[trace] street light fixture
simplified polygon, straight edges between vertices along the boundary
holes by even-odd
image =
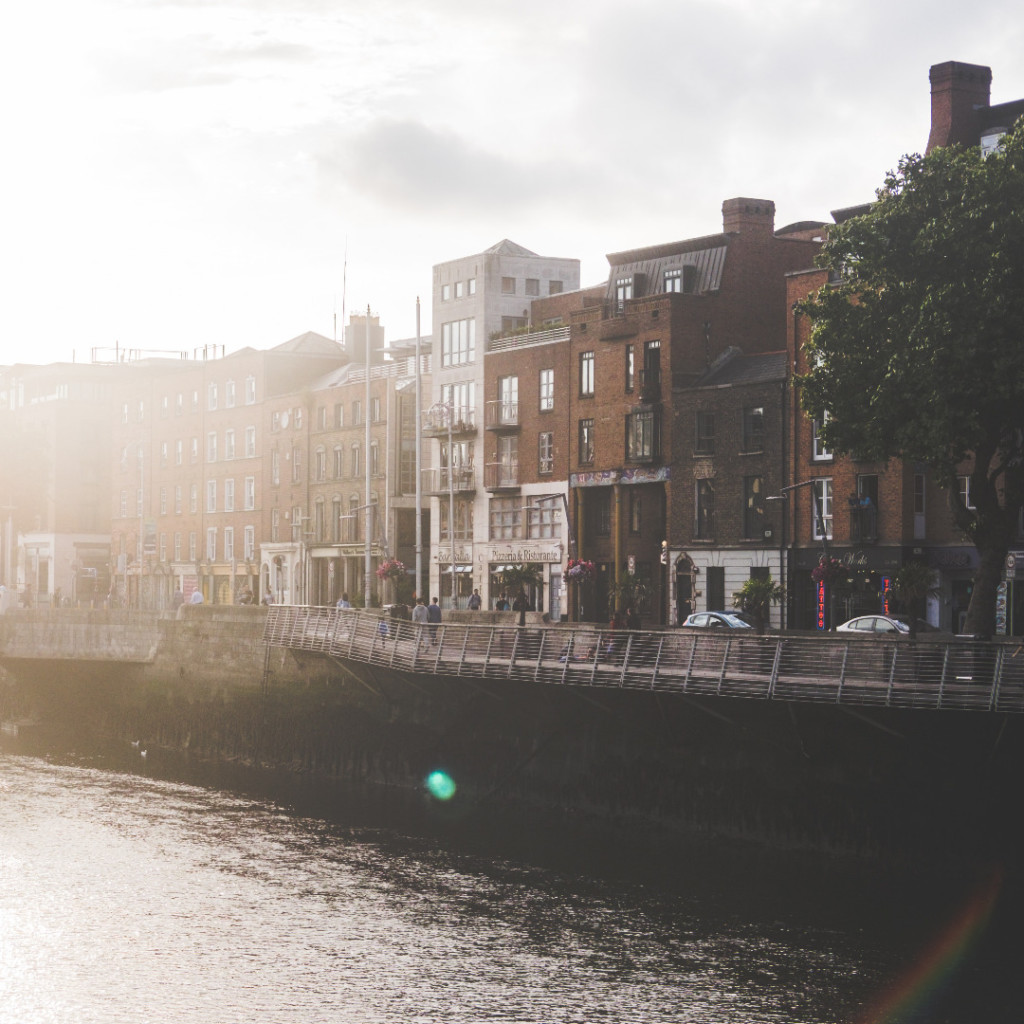
[[[577,557],[575,536],[570,518],[568,504],[566,496],[562,491],[557,494],[537,496],[530,504],[520,507],[525,511],[541,507],[546,503],[561,500],[565,517],[568,545],[568,553],[570,558]]]
[[[822,496],[817,488],[818,480],[812,479],[780,488],[781,493],[777,495],[767,496],[765,502],[788,501],[789,492],[805,487],[811,486],[815,488],[812,493],[816,517],[818,522],[823,549],[824,558],[829,558],[827,526],[823,512],[822,501]]]
[[[830,557],[828,542],[828,530],[823,511],[822,495],[816,485],[820,482],[816,479],[812,479],[785,486],[780,489],[780,494],[766,497],[766,502],[789,501],[789,492],[809,486],[813,487],[812,496],[822,544],[822,560],[827,564]],[[780,567],[782,554],[780,549]],[[785,585],[789,581],[783,581]],[[819,609],[819,615],[823,614]]]

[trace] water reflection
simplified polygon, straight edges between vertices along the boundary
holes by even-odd
[[[789,878],[789,892],[763,893],[765,879],[753,871],[708,871],[707,862],[680,860],[677,885],[667,886],[637,865],[617,878],[591,872],[579,851],[541,867],[447,844],[432,835],[285,808],[275,801],[107,769],[0,753],[0,1022],[304,1022],[717,1022],[821,1022],[849,1020],[884,987],[908,941],[885,926],[869,932],[848,900],[820,901],[821,891],[798,892]]]

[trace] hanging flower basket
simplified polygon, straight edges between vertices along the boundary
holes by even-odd
[[[818,564],[812,571],[811,575],[815,583],[823,582],[827,585],[832,584],[841,576],[846,575],[847,567],[838,559],[822,556]]]
[[[382,561],[376,570],[377,577],[381,580],[396,579],[402,576],[406,573],[406,568],[403,562],[394,558],[387,558]]]
[[[571,581],[579,583],[588,582],[594,579],[596,573],[596,569],[593,562],[580,559],[569,559],[567,564],[566,577]]]

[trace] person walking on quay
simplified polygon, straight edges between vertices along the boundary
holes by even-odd
[[[474,611],[479,611],[482,605],[482,600],[478,589],[474,589],[474,590],[468,601],[468,609]]]
[[[521,588],[515,600],[512,605],[512,611],[519,611],[519,620],[518,624],[520,627],[525,626],[525,615],[527,610],[530,610],[530,603],[525,590]]]
[[[432,646],[436,645],[437,641],[437,625],[442,621],[442,616],[437,596],[435,596],[427,609],[430,626],[430,641]]]
[[[418,625],[416,644],[417,653],[423,642],[423,627],[427,625],[429,621],[429,613],[422,597],[417,597],[415,606],[412,611],[412,619],[413,623]]]
[[[337,609],[351,609],[351,604],[347,592],[343,592],[336,604]]]

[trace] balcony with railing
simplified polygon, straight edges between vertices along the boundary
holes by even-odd
[[[538,329],[529,328],[493,335],[489,341],[487,347],[488,352],[505,351],[511,349],[544,344],[550,344],[560,342],[568,342],[570,337],[570,329],[568,325],[557,325]]]
[[[512,490],[520,487],[520,478],[518,460],[507,460],[485,465],[484,482],[485,489],[489,491]]]
[[[515,430],[520,427],[519,408],[519,401],[499,400],[486,402],[485,413],[485,429],[495,431]]]
[[[430,437],[446,437],[449,433],[449,420],[451,425],[451,435],[456,436],[476,433],[476,410],[471,406],[458,406],[436,405],[425,411],[423,417],[423,435]]]
[[[423,470],[422,485],[424,493],[431,495],[447,495],[451,489],[458,493],[470,493],[476,490],[475,472],[472,465],[466,466],[457,466],[452,469],[445,467]]]
[[[863,503],[858,499],[850,499],[849,516],[851,543],[863,545],[876,543],[878,539],[877,522],[878,517],[875,505],[871,502]]]

